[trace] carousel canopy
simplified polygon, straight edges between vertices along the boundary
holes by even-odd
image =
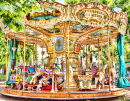
[[[37,44],[42,47],[46,47],[48,53],[52,53],[52,40],[55,36],[56,38],[55,45],[56,51],[56,52],[60,52],[67,51],[67,45],[68,25],[69,27],[69,50],[72,52],[78,53],[79,52],[82,45],[85,44],[97,45],[102,42],[104,46],[108,41],[107,33],[109,33],[111,39],[117,40],[117,35],[120,34],[124,35],[127,27],[128,18],[127,17],[127,13],[123,12],[118,13],[114,11],[112,11],[109,7],[105,6],[100,3],[96,2],[92,2],[86,3],[84,2],[73,5],[64,5],[57,2],[52,3],[46,2],[45,1],[40,4],[41,9],[40,11],[30,12],[25,18],[22,22],[26,29],[26,40],[26,44],[35,44],[37,39]],[[14,39],[14,38],[22,43],[24,40],[24,34],[25,32],[22,31],[18,33],[14,32],[11,30],[9,30],[8,26],[2,24],[2,18],[1,20],[1,25],[3,29],[2,30],[6,32],[10,39]],[[54,31],[54,27],[55,25],[55,29]]]

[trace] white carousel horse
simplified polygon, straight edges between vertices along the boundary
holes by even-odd
[[[40,80],[39,81],[39,85],[37,85],[37,90],[41,90],[40,87],[45,86],[48,84],[49,84],[48,79],[48,78],[43,76],[44,77]]]
[[[116,75],[116,69],[117,68],[113,67],[109,70],[111,70],[111,76],[112,80],[113,88],[115,88],[114,84]]]
[[[102,88],[104,88],[104,82],[105,76],[104,72],[101,71],[96,74],[99,74],[99,78],[97,83],[97,87],[99,90],[101,85],[102,85]],[[103,84],[101,84],[101,83],[102,83]]]
[[[42,81],[39,81],[39,85],[37,85],[37,90],[41,90],[40,87],[42,87]]]
[[[35,83],[36,83],[37,79],[37,77],[44,74],[44,73],[49,74],[45,71],[39,71],[41,72],[37,72],[34,76],[33,74],[31,81],[30,80],[30,84]]]

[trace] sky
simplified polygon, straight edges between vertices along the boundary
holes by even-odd
[[[64,4],[64,0],[57,0],[55,1],[63,4]]]

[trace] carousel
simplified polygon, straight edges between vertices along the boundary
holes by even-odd
[[[125,95],[126,93],[122,88],[118,88],[125,86],[129,86],[129,83],[124,76],[125,71],[124,62],[125,62],[123,52],[123,40],[127,26],[128,19],[127,17],[127,13],[123,12],[118,13],[114,11],[112,11],[109,7],[105,6],[98,2],[91,2],[87,3],[83,2],[73,5],[64,5],[57,2],[45,2],[45,1],[38,5],[40,5],[41,10],[39,11],[30,12],[28,15],[24,16],[24,20],[22,22],[25,27],[25,30],[17,33],[11,30],[9,30],[8,26],[2,24],[2,18],[1,21],[1,25],[2,31],[6,33],[7,47],[7,56],[11,54],[11,60],[9,61],[8,57],[7,57],[6,68],[6,85],[5,89],[1,93],[4,95],[8,96],[25,98],[40,99],[58,99],[62,100],[85,99],[96,99],[116,97]],[[113,51],[113,42],[117,40],[117,44],[119,56],[119,72],[118,87],[115,85],[115,71],[114,62],[114,58],[110,56],[110,46],[112,42],[112,53]],[[26,65],[25,61],[26,45],[33,45],[33,59],[31,65]],[[16,57],[19,45],[22,45],[24,48],[24,55],[23,63],[21,64],[16,63],[17,58]],[[98,58],[98,62],[92,65],[91,54],[91,46],[97,47]],[[108,66],[106,67],[103,64],[103,59],[102,50],[104,45],[108,47],[107,53],[108,57]],[[38,63],[38,55],[37,57],[38,46],[42,48],[41,57],[42,55],[42,63]],[[82,63],[82,59],[78,54],[86,53],[86,61],[84,65]],[[44,58],[48,61],[46,62],[43,61],[43,56],[46,51],[48,56]],[[109,71],[106,72],[105,68]],[[103,82],[107,81],[107,83]]]

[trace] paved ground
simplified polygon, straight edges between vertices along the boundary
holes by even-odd
[[[0,92],[0,101],[50,101],[48,100],[35,100],[29,99],[25,99],[21,98],[23,99],[19,98],[15,98],[6,96],[3,96]],[[93,100],[90,101],[116,101],[118,100],[119,101],[122,101],[117,98],[113,98],[111,99],[107,99]],[[0,91],[4,89],[5,85],[4,87],[4,81],[0,81]],[[130,99],[130,87],[125,89],[129,92],[128,93],[127,95]],[[86,101],[85,99],[84,101]],[[53,101],[54,101],[54,100],[53,99]],[[78,101],[78,100],[77,99],[77,101]],[[82,101],[83,101],[83,100],[82,99]],[[130,101],[130,100],[129,99],[129,101]]]

